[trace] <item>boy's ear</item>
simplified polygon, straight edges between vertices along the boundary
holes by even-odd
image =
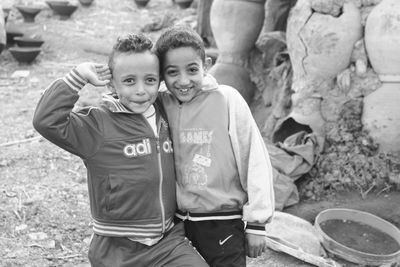
[[[204,66],[205,74],[212,66],[212,61],[211,57],[206,57],[205,60]]]

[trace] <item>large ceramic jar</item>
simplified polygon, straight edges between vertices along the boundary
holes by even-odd
[[[362,119],[364,127],[370,131],[370,135],[375,138],[380,145],[381,151],[389,152],[392,151],[400,152],[400,12],[400,0],[384,0],[374,8],[369,15],[366,22],[365,33],[365,44],[370,63],[382,82],[382,86],[375,91],[364,98],[364,106]]]
[[[297,93],[301,94],[300,90],[311,90],[310,95],[314,94],[318,89],[321,83],[334,79],[338,74],[349,66],[352,52],[355,44],[362,36],[362,27],[360,10],[351,2],[343,4],[342,13],[336,16],[315,11],[317,9],[312,4],[316,1],[306,0],[299,0],[291,11],[288,21],[287,32],[287,45],[293,69],[293,78],[292,89]],[[319,1],[328,6],[332,1],[323,2]]]
[[[264,19],[264,8],[265,0],[214,0],[211,7],[210,14],[210,23],[213,34],[219,53],[217,60],[214,66],[210,69],[210,73],[215,76],[219,83],[229,85],[237,89],[243,96],[247,102],[250,102],[256,86],[251,82],[248,71],[246,67],[250,50],[253,48],[263,25]]]

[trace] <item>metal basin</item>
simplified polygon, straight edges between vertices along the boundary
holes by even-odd
[[[400,258],[400,231],[397,227],[385,220],[379,217],[369,213],[361,211],[349,209],[328,209],[319,213],[316,218],[314,225],[321,238],[322,244],[327,251],[348,261],[359,264],[370,265],[376,265],[389,264]],[[368,241],[369,236],[373,236],[374,232],[380,234],[390,240],[392,245],[390,247],[382,241]],[[369,245],[375,249],[380,247],[386,251],[374,252],[364,250],[363,242],[371,242]],[[332,231],[330,232],[324,227],[329,222],[336,222],[342,221],[344,224],[338,224],[336,228],[331,227]],[[353,242],[345,242],[333,234],[334,231],[346,236],[346,231],[348,235],[344,238]],[[349,228],[346,230],[345,223],[352,224],[353,229]]]

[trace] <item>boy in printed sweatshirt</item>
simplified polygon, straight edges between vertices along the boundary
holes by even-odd
[[[170,124],[174,148],[175,162],[177,174],[177,202],[178,206],[177,217],[184,220],[186,234],[200,253],[211,266],[246,266],[246,254],[250,257],[257,257],[266,250],[265,237],[265,227],[272,217],[274,209],[274,198],[272,168],[264,142],[247,104],[238,91],[226,85],[219,85],[211,75],[207,75],[205,70],[211,59],[206,59],[203,41],[196,32],[186,27],[174,27],[165,31],[156,42],[156,51],[161,63],[161,73],[167,90],[160,88],[159,97],[163,104]]]
[[[160,80],[159,73],[159,60],[152,50],[152,42],[144,36],[131,34],[118,39],[109,58],[109,66],[90,63],[81,63],[65,77],[54,82],[45,91],[37,106],[33,121],[35,129],[54,144],[82,158],[87,169],[88,177],[88,187],[94,234],[89,250],[89,259],[92,266],[122,267],[141,266],[208,266],[184,236],[183,224],[174,225],[173,219],[176,205],[175,192],[175,176],[172,145],[169,133],[169,127],[162,110],[159,105],[155,104]],[[103,106],[85,108],[78,112],[71,111],[79,97],[78,92],[87,83],[97,86],[107,85],[110,81],[115,94],[104,96]]]

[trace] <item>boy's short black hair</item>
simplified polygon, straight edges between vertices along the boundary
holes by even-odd
[[[153,45],[153,41],[143,34],[139,33],[137,34],[131,33],[118,37],[109,56],[108,65],[112,73],[114,66],[114,58],[116,54],[123,53],[139,53],[149,51],[155,54],[153,50],[152,51]]]
[[[173,26],[166,29],[161,35],[156,42],[155,47],[155,51],[159,58],[162,66],[166,54],[169,50],[184,47],[190,47],[194,49],[198,54],[203,62],[204,63],[206,58],[205,53],[205,47],[204,42],[198,33],[194,30],[187,26]]]

